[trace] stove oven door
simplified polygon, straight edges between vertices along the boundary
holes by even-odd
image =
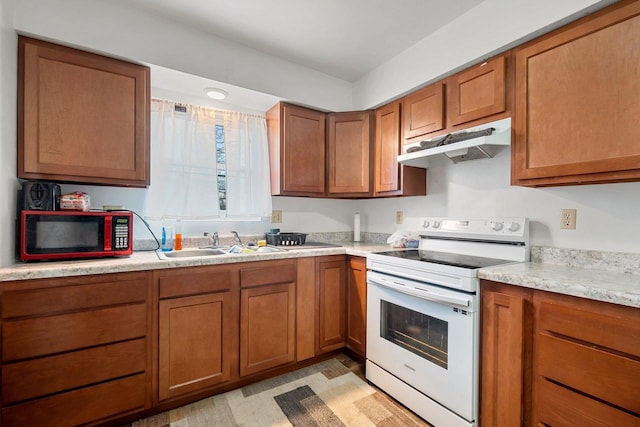
[[[468,421],[476,420],[477,408],[476,398],[477,382],[477,349],[478,313],[476,309],[476,296],[423,283],[369,271],[367,297],[367,359]]]

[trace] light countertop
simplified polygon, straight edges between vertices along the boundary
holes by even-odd
[[[299,249],[292,249],[280,252],[253,254],[228,254],[217,256],[166,259],[162,261],[154,251],[136,251],[132,256],[123,258],[27,263],[19,263],[6,268],[0,268],[0,281],[8,281],[85,275],[198,266],[292,258],[333,255],[347,255],[365,257],[368,253],[389,250],[390,246],[386,244],[372,243],[336,242],[341,247],[326,247]],[[636,268],[630,268],[628,262],[621,271],[608,271],[576,265],[575,251],[572,251],[573,264],[564,265],[541,262],[514,263],[480,269],[478,274],[479,278],[525,287],[640,308],[640,274],[628,274]],[[540,257],[544,261],[544,254],[552,253],[556,259],[560,256],[557,249],[542,248]],[[631,260],[632,266],[636,264],[637,258],[633,257],[624,260]],[[593,253],[588,253],[587,260],[594,261]]]
[[[130,257],[46,262],[18,263],[12,266],[0,269],[0,281],[10,281],[96,274],[172,268],[223,264],[230,263],[260,261],[278,259],[333,255],[348,255],[365,257],[370,252],[388,250],[390,245],[375,243],[336,242],[341,247],[330,247],[308,248],[296,250],[290,249],[280,252],[248,254],[229,254],[214,256],[179,258],[161,260],[155,251],[142,251],[134,252]]]
[[[634,307],[640,308],[640,274],[629,274],[570,266],[531,262],[529,263],[516,263],[480,269],[478,274],[479,278],[536,289]]]

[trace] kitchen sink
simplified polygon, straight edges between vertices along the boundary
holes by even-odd
[[[177,251],[162,252],[160,251],[157,252],[160,259],[181,258],[185,258],[207,256],[214,256],[223,255],[227,254],[227,250],[220,248],[207,248],[197,249],[189,249]]]

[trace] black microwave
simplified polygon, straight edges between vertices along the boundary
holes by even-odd
[[[91,212],[69,211],[44,211],[26,210],[21,212],[19,240],[19,251],[20,259],[24,261],[41,260],[50,260],[128,256],[132,254],[132,212]]]

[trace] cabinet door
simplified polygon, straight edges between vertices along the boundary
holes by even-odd
[[[346,346],[361,356],[365,357],[366,341],[366,294],[367,290],[366,275],[366,262],[365,258],[355,257],[349,259],[348,263],[347,280],[347,325]]]
[[[295,282],[278,284],[241,289],[240,351],[240,376],[252,374],[290,362],[295,361]]]
[[[451,77],[447,83],[447,95],[448,119],[451,125],[457,125],[483,118],[505,111],[506,107],[506,72],[505,56],[499,56]]]
[[[402,101],[402,109],[404,136],[405,142],[412,138],[421,136],[444,129],[444,83],[436,83],[406,96]]]
[[[309,195],[320,196],[325,194],[325,114],[321,112],[287,104],[280,103],[267,112],[269,136],[272,195]]]
[[[228,380],[231,376],[231,359],[237,358],[237,350],[230,344],[233,330],[231,326],[235,320],[231,307],[231,291],[218,293],[164,300],[160,301],[159,308],[159,399],[161,400],[210,387]]]
[[[317,349],[317,353],[325,353],[343,347],[345,343],[346,324],[345,319],[346,281],[346,268],[344,256],[336,257],[319,257],[316,261],[316,278],[318,309],[318,321],[319,329]]]
[[[520,185],[551,185],[640,180],[640,102],[640,9],[640,2],[621,2],[519,48],[515,54],[516,78],[515,101],[515,138],[512,153],[512,183]]]
[[[19,41],[18,123],[18,177],[28,179],[44,179],[85,183],[143,187],[149,185],[149,113],[150,97],[149,68],[138,65],[20,36]]]
[[[527,386],[531,387],[529,378],[531,329],[531,290],[485,281],[481,282],[481,356],[480,381],[481,385],[480,406],[480,420],[482,425],[487,426],[506,427],[524,425],[528,425],[529,410],[526,402],[530,399]]]
[[[356,195],[365,196],[371,194],[371,166],[372,162],[371,135],[371,112],[365,111],[361,112],[333,113],[328,115],[328,194],[347,195],[352,196]]]
[[[374,170],[374,193],[388,192],[392,192],[400,190],[400,166],[397,161],[397,157],[401,152],[400,117],[400,102],[395,102],[382,107],[376,110],[375,115],[375,138],[374,142],[375,148],[374,159],[375,163]]]
[[[374,161],[374,193],[376,197],[385,196],[411,196],[426,195],[426,169],[400,165],[397,160],[397,156],[402,152],[402,146],[400,129],[401,111],[401,102],[394,102],[381,107],[375,111]]]

